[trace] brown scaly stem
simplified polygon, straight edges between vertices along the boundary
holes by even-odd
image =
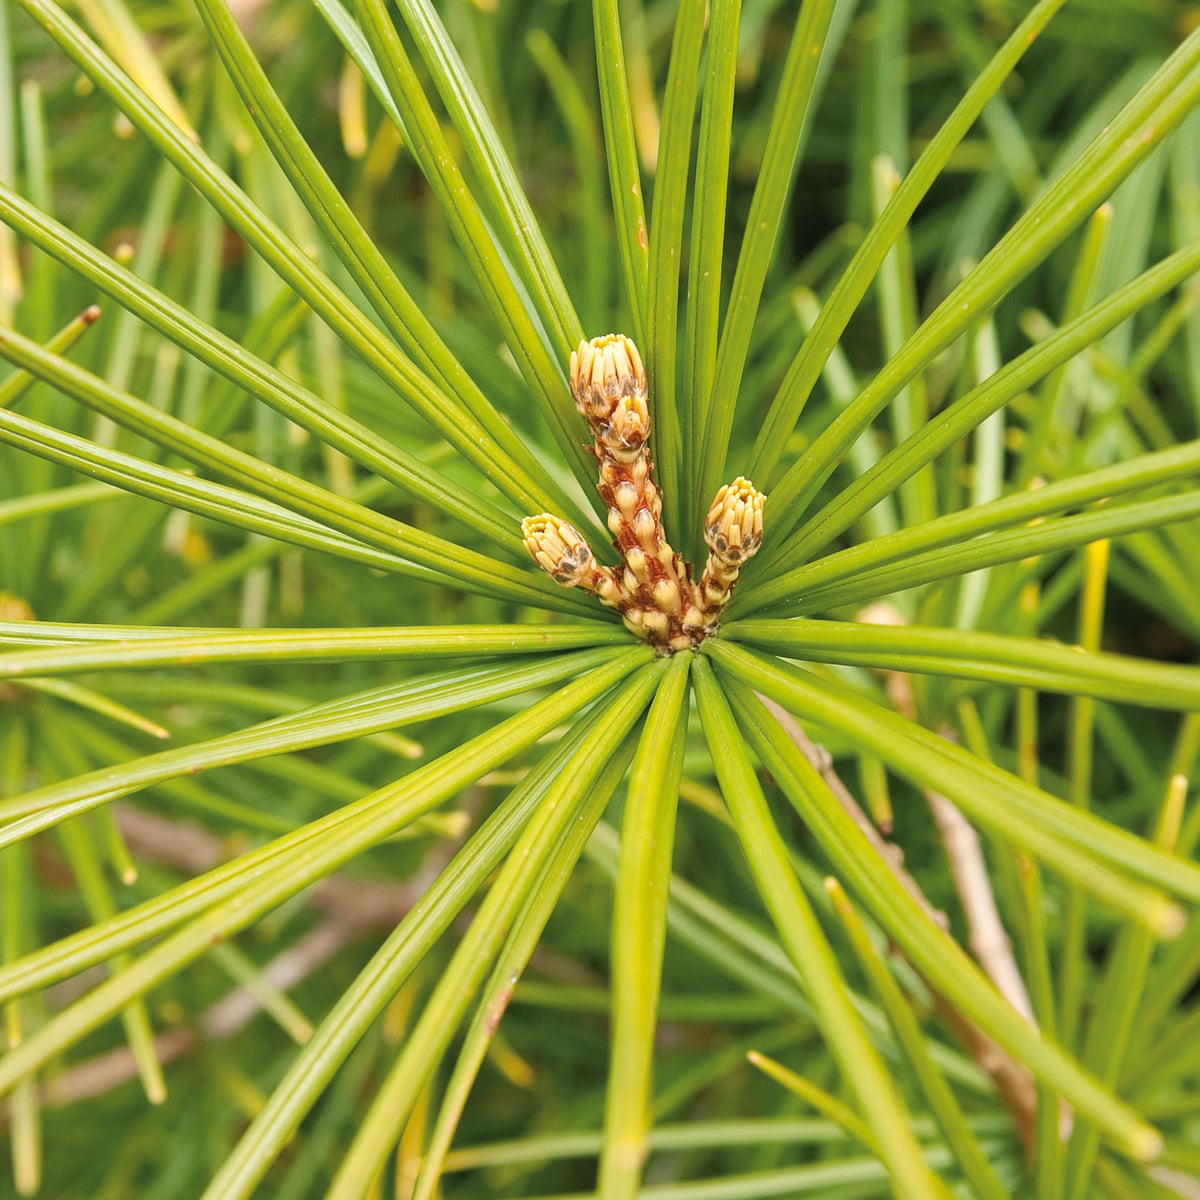
[[[523,520],[522,531],[531,556],[553,578],[566,586],[581,586],[621,613],[627,627],[666,653],[693,647],[715,630],[743,563],[757,551],[762,535],[763,496],[743,477],[720,489],[704,525],[710,554],[699,583],[693,580],[691,566],[669,545],[662,524],[662,496],[655,479],[648,443],[651,429],[645,369],[635,344],[624,335],[612,334],[581,343],[570,359],[571,393],[594,438],[591,450],[599,465],[597,488],[608,511],[608,525],[625,566],[617,570],[598,566],[583,536],[568,524],[546,513]]]
[[[608,526],[625,564],[620,586],[630,603],[623,614],[629,627],[656,643],[676,650],[692,643],[684,631],[685,617],[698,624],[699,614],[691,612],[693,598],[687,566],[667,541],[661,523],[662,497],[653,475],[653,463],[648,444],[651,427],[644,367],[634,343],[621,335],[608,335],[580,345],[570,358],[570,383],[576,406],[590,427],[594,440],[592,451],[599,465],[598,490],[608,510]]]

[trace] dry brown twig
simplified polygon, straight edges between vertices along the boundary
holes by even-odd
[[[974,828],[951,801],[938,793],[925,789],[924,793],[945,851],[968,930],[968,945],[987,975],[1015,1010],[1032,1025],[1034,1020],[1031,1002],[1013,952],[1013,946],[1000,917],[980,839]],[[917,709],[909,675],[898,671],[884,671],[883,676],[887,692],[898,712],[912,720],[917,720]],[[903,617],[893,605],[881,601],[860,611],[856,619],[866,624],[898,625],[904,623]],[[938,730],[939,736],[954,741],[953,731],[944,727]]]
[[[154,1053],[163,1066],[199,1049],[207,1041],[234,1037],[262,1010],[259,998],[246,987],[236,987],[207,1009],[193,1028],[176,1027],[154,1036]],[[274,989],[284,992],[311,977],[348,944],[368,931],[364,926],[345,923],[337,917],[329,917],[261,968],[261,977]],[[49,1080],[41,1090],[43,1104],[60,1108],[104,1094],[138,1077],[138,1068],[130,1047],[120,1046],[74,1065],[60,1076]]]
[[[1016,1131],[1026,1147],[1031,1146],[1035,1125],[1037,1099],[1032,1077],[921,976],[932,998],[935,1009],[979,1068],[990,1078],[1009,1113]],[[930,904],[916,880],[904,869],[902,849],[884,838],[837,774],[828,751],[810,738],[795,717],[769,698],[759,695],[762,701],[825,782],[832,794],[854,821],[884,864],[934,924],[944,931],[949,927],[945,915]]]
[[[941,794],[926,790],[925,795],[949,863],[968,930],[968,946],[998,990],[1018,1013],[1030,1023],[1034,1023],[1032,1005],[1014,956],[1012,942],[1000,918],[978,834],[956,806]]]
[[[916,881],[903,866],[904,855],[901,847],[885,839],[841,779],[834,767],[832,757],[825,748],[812,740],[795,717],[780,705],[768,697],[758,694],[759,698],[826,784],[830,791],[889,869],[930,920],[943,930],[949,928],[945,915],[931,905]]]
[[[1012,943],[1001,921],[979,835],[949,798],[923,788],[948,861],[967,928],[969,949],[1000,993],[1027,1022],[1035,1024],[1029,996],[1014,955]],[[999,1047],[938,997],[939,1009],[956,1028],[975,1061],[992,1078],[1013,1119],[1015,1128],[1028,1151],[1033,1143],[1037,1099],[1032,1077]],[[896,711],[916,722],[918,715],[909,674],[897,671],[881,671],[886,691]],[[861,610],[855,618],[865,624],[897,626],[905,623],[903,615],[891,604],[883,600]],[[953,732],[943,727],[938,734],[953,741]]]
[[[262,967],[260,975],[275,990],[286,991],[310,978],[349,944],[379,930],[390,930],[415,904],[452,855],[459,841],[445,838],[434,845],[417,874],[402,884],[367,882],[332,874],[309,891],[308,905],[325,915],[322,921]],[[123,805],[112,806],[118,826],[134,854],[192,875],[204,874],[229,858],[224,841],[195,824],[168,819]],[[155,1036],[153,1049],[164,1066],[201,1048],[207,1041],[235,1037],[261,1010],[261,1000],[246,986],[235,987],[203,1013],[193,1027],[169,1029]],[[42,1087],[42,1102],[55,1108],[102,1095],[138,1077],[137,1064],[129,1047],[121,1046],[75,1065]],[[58,998],[78,990],[78,979],[71,979],[51,993]]]

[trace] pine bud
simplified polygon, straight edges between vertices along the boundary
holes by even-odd
[[[619,456],[640,451],[648,439],[650,432],[650,419],[645,395],[623,395],[617,403],[607,424],[596,432],[597,440],[603,442],[606,449]]]
[[[585,540],[568,522],[545,513],[523,519],[521,528],[525,546],[536,563],[557,582],[568,587],[574,587],[590,578],[596,566],[592,552]]]
[[[697,588],[705,627],[710,630],[714,628],[738,578],[742,564],[756,553],[762,541],[764,496],[744,477],[739,477],[731,483],[720,488],[705,519],[704,534],[710,553]]]
[[[635,344],[622,334],[611,334],[580,343],[570,358],[570,387],[577,408],[590,427],[598,470],[597,488],[607,510],[607,524],[623,562],[619,568],[599,567],[582,536],[567,523],[547,514],[528,518],[521,524],[526,547],[538,565],[560,584],[583,587],[622,615],[627,627],[666,654],[695,646],[715,631],[743,563],[757,551],[762,541],[764,496],[742,477],[720,489],[705,521],[704,534],[710,553],[700,580],[695,579],[690,565],[671,548],[662,525],[662,496],[655,481],[649,443],[651,425],[645,369]]]
[[[710,552],[724,564],[732,566],[742,564],[756,553],[762,541],[764,497],[745,477],[738,477],[732,483],[722,486],[715,497],[705,521],[704,536]]]
[[[630,339],[620,334],[610,334],[581,343],[570,359],[570,385],[577,409],[595,432],[599,427],[608,425],[621,397],[636,395],[644,400],[647,390],[646,374],[637,348]]]

